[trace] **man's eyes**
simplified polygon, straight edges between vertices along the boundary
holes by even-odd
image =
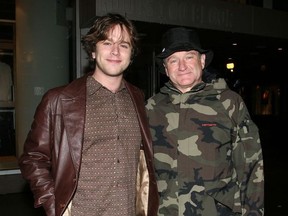
[[[104,45],[112,45],[112,43],[108,41],[104,41],[103,44]]]
[[[171,63],[176,63],[180,60],[176,58],[172,58],[168,60],[168,63],[173,64]],[[197,56],[193,54],[192,54],[190,55],[185,56],[185,58],[183,59],[190,60],[188,59],[193,59]]]
[[[123,48],[127,49],[131,46],[127,43],[119,43],[121,44],[116,44]],[[103,45],[109,46],[113,46],[111,45],[115,44],[109,41],[105,41],[104,40]]]
[[[120,46],[126,49],[128,49],[130,46],[128,44],[124,43],[122,44],[120,44]]]
[[[187,54],[186,59],[190,59],[195,58],[196,55],[195,55],[191,54],[193,55],[188,55]]]

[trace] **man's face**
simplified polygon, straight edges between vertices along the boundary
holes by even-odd
[[[119,25],[117,25],[109,31],[107,40],[99,41],[96,45],[95,51],[96,52],[92,53],[96,61],[96,73],[101,74],[105,76],[111,76],[115,77],[118,76],[122,76],[123,72],[126,70],[130,63],[132,51],[131,41],[128,33],[125,28],[123,31]]]
[[[171,55],[164,60],[164,65],[166,74],[172,82],[177,89],[184,93],[190,90],[194,86],[202,81],[202,69],[204,68],[206,55],[204,54],[200,54],[198,51],[192,50],[190,51],[182,51],[176,52]]]

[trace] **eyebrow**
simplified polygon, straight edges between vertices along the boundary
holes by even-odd
[[[190,50],[187,52],[195,54],[201,53],[199,51],[195,50]]]
[[[110,38],[108,38],[104,40],[103,41],[107,40],[114,43],[124,43],[130,46],[133,45],[129,42],[124,40],[122,36],[118,38],[120,39],[115,42]]]

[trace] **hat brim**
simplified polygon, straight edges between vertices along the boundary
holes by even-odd
[[[186,44],[186,45],[172,47],[163,51],[163,52],[157,55],[156,56],[156,63],[158,64],[160,72],[163,73],[165,73],[165,69],[163,65],[163,60],[171,55],[176,52],[182,51],[186,51],[195,50],[202,54],[204,54],[206,55],[205,62],[205,68],[209,66],[213,59],[214,54],[213,51],[209,50],[201,49],[190,46]]]

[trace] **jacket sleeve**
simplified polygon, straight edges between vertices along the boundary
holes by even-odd
[[[30,188],[34,196],[34,206],[36,207],[43,206],[45,210],[47,215],[51,216],[55,215],[54,188],[54,184],[51,172],[51,156],[52,140],[50,132],[51,126],[52,116],[52,112],[49,103],[48,96],[47,94],[43,96],[42,100],[38,106],[34,115],[34,119],[24,144],[24,150],[22,154],[19,159],[19,164],[20,168],[23,178],[27,180],[30,186]]]
[[[240,194],[239,194],[241,202],[242,215],[245,216],[251,215],[260,216],[264,215],[264,182],[263,159],[261,145],[258,128],[256,125],[251,119],[247,109],[243,101],[241,100],[239,108],[235,131],[236,131],[236,139],[234,143],[233,150],[233,163],[236,170],[239,185],[240,189]]]

